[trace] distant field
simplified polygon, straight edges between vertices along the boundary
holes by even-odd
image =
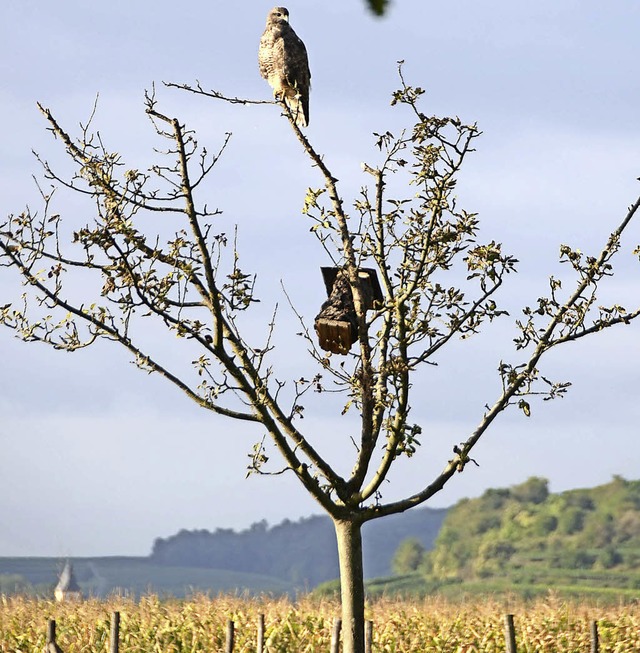
[[[418,599],[428,596],[435,596],[456,601],[471,597],[517,596],[523,600],[538,599],[547,596],[551,588],[558,597],[565,600],[580,601],[584,600],[595,601],[601,604],[613,604],[640,600],[640,593],[635,582],[638,574],[633,575],[633,583],[622,573],[587,574],[582,570],[548,570],[546,574],[543,570],[537,569],[531,574],[492,577],[487,579],[443,582],[429,581],[419,572],[405,575],[371,580],[366,583],[367,591],[371,597],[396,596]],[[319,586],[315,593],[321,595],[331,595],[339,589],[338,583],[333,581]]]
[[[111,613],[116,610],[121,614],[120,649],[122,653],[152,651],[223,651],[227,619],[233,619],[236,626],[235,651],[254,651],[258,617],[262,612],[265,616],[267,650],[271,653],[329,651],[333,621],[340,610],[336,601],[303,598],[299,601],[264,599],[243,600],[237,597],[195,597],[191,599],[162,601],[153,595],[136,602],[125,598],[113,598],[106,601],[92,600],[78,604],[60,604],[50,601],[0,597],[0,651],[40,651],[44,649],[47,619],[56,618],[57,640],[63,651],[90,651],[94,653],[108,653]],[[503,625],[505,612],[515,614],[517,651],[544,653],[589,651],[591,621],[598,620],[601,653],[617,653],[640,650],[640,606],[633,604],[604,607],[591,604],[565,603],[549,595],[545,600],[526,603],[516,600],[500,602],[484,599],[452,602],[439,599],[404,601],[384,599],[368,603],[366,616],[374,622],[373,650],[391,653],[433,651],[441,653],[497,653],[505,650]]]
[[[72,560],[75,576],[86,595],[103,598],[114,593],[137,596],[150,593],[183,597],[199,592],[214,594],[240,591],[255,594],[267,593],[281,595],[294,591],[291,585],[276,578],[245,573],[222,570],[153,565],[145,557],[100,557],[96,558],[80,558]],[[56,558],[0,558],[0,578],[20,576],[30,583],[39,594],[45,594],[55,586],[64,560]]]
[[[586,585],[543,582],[514,584],[509,578],[497,579],[490,579],[486,581],[467,581],[463,583],[429,584],[419,577],[409,575],[392,578],[374,580],[367,583],[367,590],[371,597],[404,597],[409,600],[431,596],[453,601],[470,600],[480,600],[487,597],[500,598],[511,596],[517,597],[522,600],[539,600],[547,596],[551,590],[561,600],[596,602],[600,605],[616,605],[627,602],[637,602],[640,598],[638,591],[613,587],[594,587]],[[318,595],[330,595],[335,588],[332,583],[319,587]]]
[[[100,557],[96,558],[79,558],[72,561],[76,578],[87,597],[107,598],[114,594],[136,598],[150,593],[165,597],[185,598],[200,593],[215,596],[221,593],[228,594],[287,596],[294,597],[298,592],[290,583],[268,576],[222,570],[156,565],[141,557]],[[629,582],[637,576],[611,570],[599,572],[576,570],[535,569],[535,574],[520,573],[507,577],[495,577],[477,581],[453,582],[430,582],[420,573],[371,580],[366,583],[368,594],[372,597],[394,597],[400,595],[415,600],[430,596],[453,600],[460,600],[469,597],[515,595],[529,599],[547,596],[550,586],[563,599],[580,600],[585,598],[603,603],[637,600],[640,596],[636,583]],[[44,598],[50,598],[65,560],[56,558],[0,558],[0,594],[15,594],[15,577],[20,577],[29,583],[31,593]],[[320,585],[314,593],[318,596],[331,596],[340,589],[337,580]]]

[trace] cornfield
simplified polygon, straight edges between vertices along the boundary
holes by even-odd
[[[111,614],[120,611],[120,653],[179,653],[216,652],[224,650],[227,621],[235,622],[235,651],[246,653],[256,651],[256,633],[259,614],[265,614],[265,650],[274,653],[329,652],[333,622],[340,609],[335,601],[304,598],[294,602],[283,599],[244,599],[240,597],[216,597],[197,596],[186,600],[161,600],[153,595],[135,601],[124,598],[67,603],[21,598],[0,597],[0,653],[44,651],[47,621],[51,618],[57,621],[57,642],[65,653],[108,653]],[[445,653],[495,653],[505,651],[504,613],[515,614],[518,653],[573,653],[590,651],[590,623],[598,620],[601,653],[640,651],[640,608],[638,604],[607,606],[566,603],[551,597],[546,600],[529,603],[473,600],[454,603],[438,599],[412,600],[379,599],[367,605],[367,618],[374,622],[373,652],[402,653],[431,651]]]

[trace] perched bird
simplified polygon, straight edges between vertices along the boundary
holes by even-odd
[[[260,73],[268,82],[273,89],[274,97],[284,101],[290,109],[298,125],[305,127],[309,124],[309,111],[310,73],[306,48],[289,23],[289,11],[283,7],[275,7],[268,15],[265,30],[261,38],[258,56]]]

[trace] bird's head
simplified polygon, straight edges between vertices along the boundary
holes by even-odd
[[[283,7],[274,7],[270,12],[267,20],[267,24],[280,24],[289,22],[289,12],[287,8]]]

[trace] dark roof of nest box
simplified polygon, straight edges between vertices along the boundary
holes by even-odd
[[[383,296],[381,287],[378,279],[376,270],[371,268],[359,268],[358,273],[362,283],[362,288],[364,293],[365,309],[370,310],[374,308],[378,308],[383,302]],[[337,276],[341,269],[337,267],[321,267],[322,273],[327,295],[330,296]]]

